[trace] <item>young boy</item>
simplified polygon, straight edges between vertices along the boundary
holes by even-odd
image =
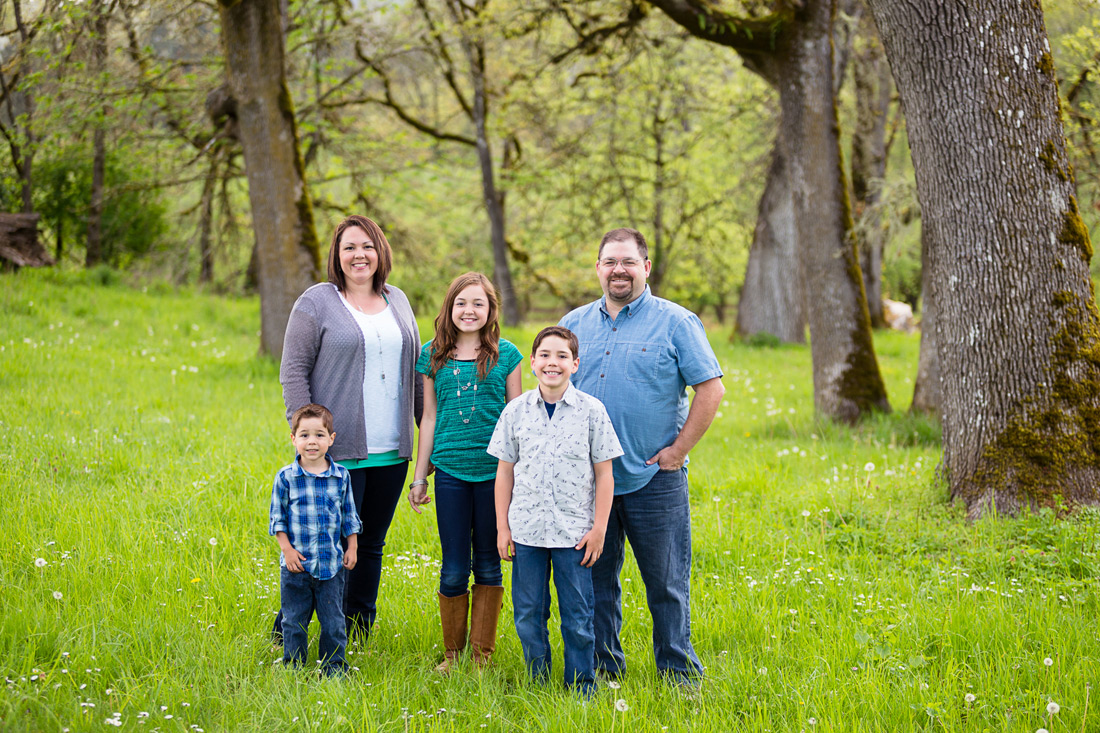
[[[297,452],[296,461],[277,472],[274,481],[270,512],[270,534],[277,537],[281,550],[281,607],[283,618],[284,664],[300,667],[305,661],[308,645],[307,630],[315,608],[321,629],[319,657],[324,675],[340,674],[346,670],[345,653],[347,639],[343,608],[344,570],[355,567],[357,555],[357,535],[363,527],[356,512],[348,470],[326,456],[334,438],[332,413],[322,405],[308,404],[293,413],[291,440]],[[347,538],[347,549],[341,549],[341,537]]]
[[[499,555],[514,562],[512,585],[515,624],[529,672],[537,679],[549,678],[552,660],[547,627],[550,612],[549,589],[551,570],[557,590],[564,647],[564,677],[566,686],[577,688],[586,698],[594,692],[594,598],[591,568],[601,554],[613,496],[612,459],[624,454],[603,404],[572,386],[569,377],[578,370],[578,340],[572,332],[558,325],[543,329],[534,340],[530,361],[539,386],[509,403],[502,412],[487,451],[499,460],[495,488]]]

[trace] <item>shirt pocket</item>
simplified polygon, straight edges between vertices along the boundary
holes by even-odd
[[[657,381],[660,362],[660,347],[652,343],[634,343],[624,345],[625,355],[626,377],[629,381],[645,383],[652,383]]]

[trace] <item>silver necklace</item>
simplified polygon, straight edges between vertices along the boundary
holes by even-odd
[[[455,380],[455,385],[456,403],[458,406],[458,414],[464,424],[468,424],[476,409],[478,393],[478,385],[474,380],[467,381],[465,385],[461,384],[459,377],[461,369],[456,359],[451,358],[450,364]],[[473,391],[473,404],[465,411],[460,401],[463,395],[463,392]],[[475,379],[476,377],[476,362],[475,364]]]
[[[345,296],[345,299],[350,303],[365,317],[365,321],[369,324],[376,337],[378,349],[378,360],[380,376],[382,382],[383,390],[387,397],[393,399],[396,395],[390,389],[386,379],[382,341],[381,339],[380,330],[374,322],[370,315],[365,313],[357,304],[351,301],[349,297]]]

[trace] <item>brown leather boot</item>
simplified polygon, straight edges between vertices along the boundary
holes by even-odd
[[[490,586],[474,584],[472,590],[470,632],[470,640],[475,664],[480,667],[488,665],[496,646],[496,635],[499,616],[502,607],[504,586]]]
[[[444,644],[444,659],[435,669],[438,673],[447,674],[455,664],[459,656],[466,646],[467,636],[467,622],[470,593],[454,597],[447,597],[439,593],[438,595]]]

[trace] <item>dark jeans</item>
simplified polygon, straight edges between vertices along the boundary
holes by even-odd
[[[647,485],[632,493],[615,496],[608,524],[603,553],[592,569],[595,594],[596,667],[613,676],[619,676],[625,669],[625,658],[620,641],[622,619],[620,575],[625,555],[624,537],[629,539],[645,586],[648,605],[653,621],[653,641],[656,665],[659,672],[677,682],[692,682],[704,672],[690,642],[690,598],[691,540],[687,469],[659,471]]]
[[[571,548],[542,548],[515,543],[515,557],[511,576],[515,626],[521,643],[527,669],[535,679],[547,679],[551,672],[551,650],[547,625],[550,614],[550,582],[552,574],[557,593],[564,650],[564,680],[567,687],[576,687],[587,697],[594,691],[595,678],[593,662],[595,649],[593,629],[593,581],[591,569],[580,565],[586,551]]]
[[[385,538],[392,520],[397,504],[403,493],[408,461],[393,465],[349,470],[356,508],[363,525],[362,531],[358,536],[357,563],[355,568],[347,572],[343,605],[348,635],[355,631],[368,636],[377,615],[376,604],[379,586]],[[283,616],[281,611],[274,623],[273,633],[277,636],[282,634]]]
[[[339,673],[346,670],[345,653],[347,637],[342,607],[345,581],[345,570],[341,567],[335,576],[327,580],[318,580],[306,572],[293,573],[284,567],[281,571],[281,610],[283,615],[284,663],[289,666],[302,666],[306,661],[308,650],[308,627],[315,609],[321,630],[318,651],[318,656],[325,674]]]
[[[437,468],[435,474],[435,497],[437,521],[442,551],[439,592],[445,597],[456,597],[466,593],[472,568],[475,583],[481,585],[502,586],[502,574],[499,555],[496,548],[496,526],[494,488],[495,481],[470,482],[455,477]]]

